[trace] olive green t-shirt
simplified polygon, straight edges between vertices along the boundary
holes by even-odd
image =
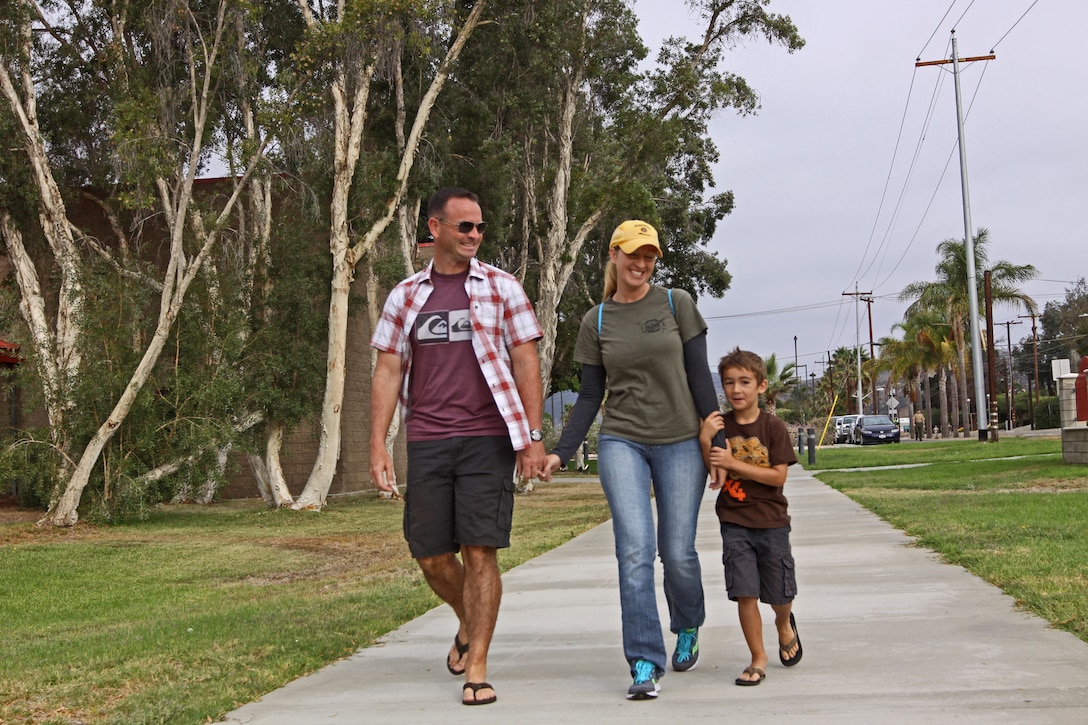
[[[600,318],[601,329],[598,335],[598,306],[591,308],[582,319],[574,356],[576,362],[605,367],[607,379],[607,390],[601,432],[641,443],[665,444],[687,440],[698,435],[700,422],[688,384],[684,366],[683,343],[705,331],[707,327],[688,292],[674,288],[672,295],[675,313],[671,310],[667,290],[653,286],[641,300],[631,303],[618,303],[611,299],[604,302]]]

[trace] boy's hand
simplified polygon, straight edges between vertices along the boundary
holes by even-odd
[[[732,455],[731,447],[727,439],[724,448],[716,446],[712,447],[709,454],[710,462],[713,467],[722,469],[728,472],[735,461]]]
[[[709,486],[710,489],[717,490],[724,486],[728,478],[728,472],[723,468],[711,466],[710,469],[710,474],[711,480]]]

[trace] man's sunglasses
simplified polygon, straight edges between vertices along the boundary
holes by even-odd
[[[475,228],[482,235],[487,224],[488,223],[482,221],[478,223],[474,223],[469,221],[455,222],[448,221],[444,219],[436,217],[437,220],[444,224],[456,227],[458,231],[463,234],[469,234]]]

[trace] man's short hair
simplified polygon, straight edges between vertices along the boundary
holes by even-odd
[[[725,371],[730,368],[740,368],[748,371],[756,377],[757,384],[761,383],[767,379],[766,365],[762,357],[753,352],[742,350],[738,347],[720,359],[718,369],[720,378],[724,379]]]
[[[447,204],[450,199],[458,198],[467,199],[478,204],[479,202],[478,196],[474,193],[465,189],[457,187],[443,187],[434,192],[430,198],[427,205],[427,217],[436,217],[443,213]]]

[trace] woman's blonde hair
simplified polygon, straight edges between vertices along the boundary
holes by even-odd
[[[604,271],[604,288],[602,302],[607,300],[616,292],[618,285],[618,274],[616,264],[609,258]]]

